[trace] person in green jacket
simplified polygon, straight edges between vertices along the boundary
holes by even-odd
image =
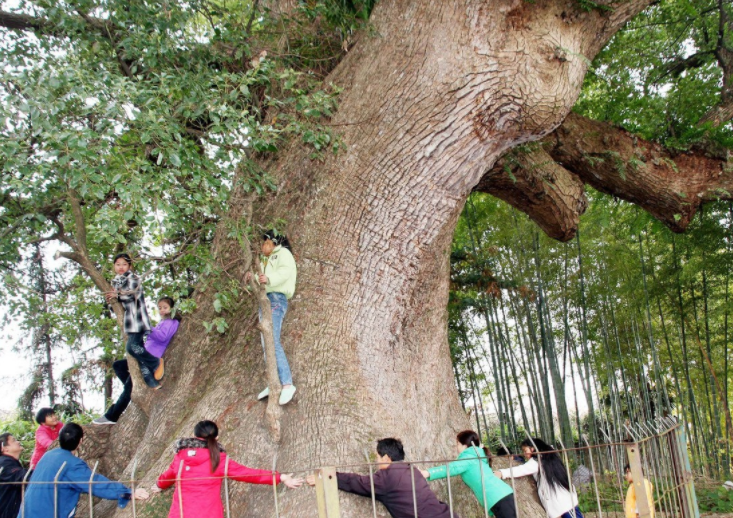
[[[494,475],[488,461],[489,453],[488,449],[482,446],[478,434],[471,430],[465,430],[456,435],[456,447],[459,453],[458,459],[445,466],[437,466],[421,472],[428,481],[445,478],[449,475],[454,476],[460,475],[465,484],[471,489],[482,507],[486,508],[497,518],[516,518],[516,507],[512,488],[507,484]]]
[[[274,230],[269,230],[263,234],[262,252],[263,256],[261,263],[263,273],[259,275],[258,281],[266,286],[266,293],[271,305],[275,351],[275,357],[279,378],[282,385],[279,400],[279,405],[285,405],[291,401],[296,391],[293,381],[288,361],[280,341],[281,328],[288,306],[288,300],[292,298],[295,291],[297,272],[296,264],[290,249],[290,244],[287,237]],[[259,401],[270,395],[270,388],[266,387],[258,396]],[[249,282],[249,272],[245,280]]]

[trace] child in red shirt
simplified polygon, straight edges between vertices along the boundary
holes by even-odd
[[[30,469],[35,469],[35,467],[47,450],[51,443],[56,440],[63,425],[60,421],[52,408],[44,407],[38,411],[35,418],[39,426],[35,433],[35,445],[30,464]]]

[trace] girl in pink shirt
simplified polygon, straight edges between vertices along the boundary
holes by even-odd
[[[52,408],[44,407],[39,410],[36,415],[36,421],[39,425],[35,433],[35,445],[30,464],[30,468],[34,469],[37,464],[45,453],[52,442],[56,440],[63,425],[60,421]]]

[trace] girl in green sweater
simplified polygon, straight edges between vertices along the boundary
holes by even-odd
[[[459,454],[458,459],[445,466],[440,466],[420,471],[427,480],[434,480],[452,476],[460,475],[463,481],[471,489],[481,505],[487,509],[498,518],[516,518],[516,508],[512,488],[493,474],[492,470],[488,463],[489,454],[488,449],[482,446],[478,434],[471,430],[465,430],[456,435],[456,447]]]

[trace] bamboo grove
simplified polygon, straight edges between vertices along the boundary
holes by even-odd
[[[733,254],[733,207],[727,203],[707,207],[687,234],[676,235],[635,207],[595,194],[575,240],[562,244],[543,235],[524,215],[493,198],[478,193],[469,198],[454,239],[449,330],[456,377],[465,407],[473,412],[477,427],[511,445],[515,438],[523,439],[525,430],[570,445],[579,442],[579,432],[599,442],[626,439],[624,425],[670,414],[685,421],[696,469],[713,478],[730,473],[730,423],[726,424],[730,379],[728,356],[731,331],[731,269]]]

